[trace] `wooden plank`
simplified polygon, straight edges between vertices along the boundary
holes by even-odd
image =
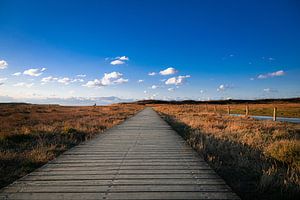
[[[60,162],[54,163],[48,163],[46,167],[72,167],[70,166],[77,167],[82,167],[86,166],[93,167],[105,167],[110,166],[114,167],[119,166],[123,167],[136,166],[184,166],[197,166],[202,169],[210,169],[206,163],[204,166],[202,166],[203,162],[180,162],[176,163],[168,162],[142,162],[144,163],[138,162],[126,162],[121,165],[119,164],[123,162],[116,162],[118,163],[113,162],[107,163],[102,162],[98,162],[86,163],[87,162],[80,163],[76,162],[66,163],[58,163]]]
[[[81,193],[73,193],[75,192],[67,193],[62,193],[7,193],[4,198],[9,199],[22,200],[20,199],[43,200],[55,200],[60,199],[79,200],[86,199],[90,200],[99,199],[103,199],[105,196],[105,199],[109,199],[140,200],[145,199],[149,200],[179,199],[192,200],[196,199],[200,200],[209,199],[213,199],[217,200],[218,199],[222,200],[227,199],[240,199],[236,195],[230,192],[137,192],[111,193],[113,192],[105,193],[87,193],[89,192]]]
[[[162,169],[150,169],[146,170],[144,169],[140,169],[136,168],[138,169],[130,169],[132,170],[125,169],[121,171],[119,169],[111,170],[96,170],[98,169],[93,170],[89,169],[85,170],[64,170],[56,171],[58,170],[52,171],[46,170],[36,171],[30,174],[33,175],[53,175],[57,174],[57,175],[61,174],[65,174],[72,175],[72,174],[77,175],[88,175],[95,174],[93,175],[102,174],[114,174],[118,173],[127,174],[216,174],[211,170],[200,170],[180,169],[166,169],[168,170]]]
[[[196,178],[198,179],[207,178],[207,177],[211,179],[216,176],[213,176],[209,174],[125,174],[121,173],[123,174],[104,174],[92,175],[84,174],[86,175],[77,174],[73,175],[63,174],[45,175],[47,174],[39,175],[35,175],[33,174],[26,176],[26,180],[65,180],[63,179],[70,180],[110,180],[115,178],[120,179],[155,179],[153,178],[162,179],[170,179],[191,178]]]
[[[194,184],[176,185],[167,185],[150,184],[146,185],[114,185],[110,186],[110,185],[92,186],[88,185],[89,186],[83,185],[79,186],[69,185],[43,185],[39,186],[35,185],[24,185],[17,187],[10,187],[5,191],[12,193],[18,192],[29,193],[37,192],[35,193],[56,192],[60,193],[67,192],[72,192],[76,193],[85,192],[105,192],[109,189],[110,192],[168,192],[183,192],[187,191],[190,192],[194,191],[209,192],[219,192],[217,191],[229,192],[230,188],[225,185],[198,185]]]
[[[200,179],[191,178],[177,179],[172,178],[168,179],[130,179],[126,180],[126,179],[104,180],[36,180],[34,181],[22,179],[14,183],[14,185],[57,185],[61,186],[68,185],[81,186],[92,185],[90,186],[97,185],[111,185],[113,181],[114,185],[147,185],[151,184],[164,185],[173,185],[171,184],[178,185],[192,184],[203,185],[225,185],[225,182],[220,182],[220,180],[218,179],[204,179],[200,180]]]
[[[210,169],[200,169],[202,168],[198,166],[190,167],[184,165],[182,166],[149,166],[146,165],[142,166],[120,166],[112,167],[114,166],[94,167],[89,167],[88,169],[84,168],[76,167],[66,167],[68,168],[58,166],[58,167],[55,168],[49,167],[38,170],[35,171],[38,172],[45,172],[64,171],[76,171],[80,172],[87,171],[112,171],[116,170],[122,172],[123,174],[123,172],[131,170],[132,171],[138,171],[157,170],[169,171],[176,170],[189,170],[189,173],[192,169],[192,171],[196,170],[204,172],[210,172],[215,173]]]
[[[23,199],[30,200],[57,200],[61,199],[68,200],[97,200],[102,199],[107,195],[104,193],[89,193],[85,192],[77,193],[71,192],[73,193],[61,193],[55,192],[57,193],[4,193],[0,194],[0,199],[7,200],[7,199],[20,200],[25,200]]]
[[[184,163],[188,162],[189,163],[200,164],[204,162],[203,160],[198,160],[189,158],[185,159],[184,158],[180,159],[170,158],[171,159],[155,158],[148,158],[140,159],[136,158],[122,159],[124,158],[116,159],[108,159],[110,158],[104,159],[106,158],[100,159],[102,158],[96,159],[90,159],[86,158],[88,159],[62,159],[56,160],[52,162],[53,164],[58,163],[117,163],[121,162],[129,164],[130,163],[134,164],[135,163],[145,162],[146,163],[155,163],[153,164],[162,163],[168,163],[166,162],[172,163],[176,163],[181,164],[179,163]]]
[[[80,159],[93,160],[121,160],[126,156],[126,160],[158,160],[156,159],[165,160],[176,160],[174,161],[181,160],[192,160],[194,161],[199,160],[203,161],[202,160],[195,156],[186,156],[182,155],[174,156],[158,156],[160,155],[152,156],[150,155],[146,157],[139,155],[141,156],[123,155],[125,156],[83,156],[85,155],[80,156],[76,155],[77,156],[64,156],[60,158],[63,160],[76,160]]]
[[[162,199],[160,200],[167,199],[186,199],[184,200],[196,199],[200,200],[205,199],[216,199],[214,200],[220,199],[224,200],[225,199],[239,199],[236,195],[230,192],[199,192],[193,191],[195,192],[147,192],[117,193],[109,193],[107,197],[109,199],[137,200],[148,199],[146,200],[151,200]]]

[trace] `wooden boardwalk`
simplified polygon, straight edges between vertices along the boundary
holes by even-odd
[[[84,143],[73,148],[47,164],[26,176],[18,180],[1,191],[0,199],[98,199],[182,199],[186,200],[191,199],[240,199],[231,190],[225,182],[217,175],[191,147],[187,145],[181,137],[164,121],[159,117],[157,113],[150,108],[147,108],[123,123],[109,130],[90,141]]]

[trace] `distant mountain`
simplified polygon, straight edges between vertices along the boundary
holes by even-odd
[[[117,103],[124,103],[136,101],[135,99],[124,99],[117,97],[113,96],[105,97],[88,97],[90,98],[80,97],[60,98],[33,98],[15,99],[10,97],[4,96],[5,97],[0,96],[0,102],[7,103],[13,102],[17,103],[21,102],[37,104],[49,104],[70,105],[94,105],[95,103],[98,105],[105,105]]]
[[[292,98],[272,99],[268,99],[246,100],[239,99],[219,100],[202,101],[190,100],[181,100],[177,101],[173,100],[168,101],[160,100],[145,100],[127,99],[123,99],[115,96],[103,97],[88,97],[90,98],[82,97],[58,98],[32,98],[16,99],[6,96],[0,96],[0,103],[20,103],[43,104],[52,104],[82,106],[87,106],[96,104],[99,105],[105,105],[119,103],[134,103],[142,105],[151,104],[238,104],[253,103],[251,104],[260,103],[300,103],[300,98]]]
[[[254,103],[252,104],[261,103],[300,103],[300,98],[284,98],[280,99],[266,99],[248,100],[234,99],[222,100],[218,100],[202,101],[190,100],[176,101],[172,101],[154,100],[142,100],[135,102],[135,103],[143,105],[148,104],[237,104]]]

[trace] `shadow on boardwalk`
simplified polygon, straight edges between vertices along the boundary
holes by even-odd
[[[262,152],[247,145],[227,140],[222,140],[215,137],[211,134],[204,134],[199,131],[192,128],[186,124],[176,120],[172,116],[164,114],[160,114],[197,152],[201,154],[204,158],[214,169],[233,189],[240,196],[244,199],[297,199],[300,191],[298,185],[292,184],[286,185],[284,178],[286,175],[293,176],[291,175],[287,165],[275,159],[265,157]]]

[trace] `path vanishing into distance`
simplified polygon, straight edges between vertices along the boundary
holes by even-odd
[[[67,151],[52,161],[1,190],[0,199],[73,199],[151,199],[240,199],[237,195],[231,191],[229,187],[208,165],[157,113],[150,108],[146,108],[133,117],[101,134],[94,139],[81,144]]]

